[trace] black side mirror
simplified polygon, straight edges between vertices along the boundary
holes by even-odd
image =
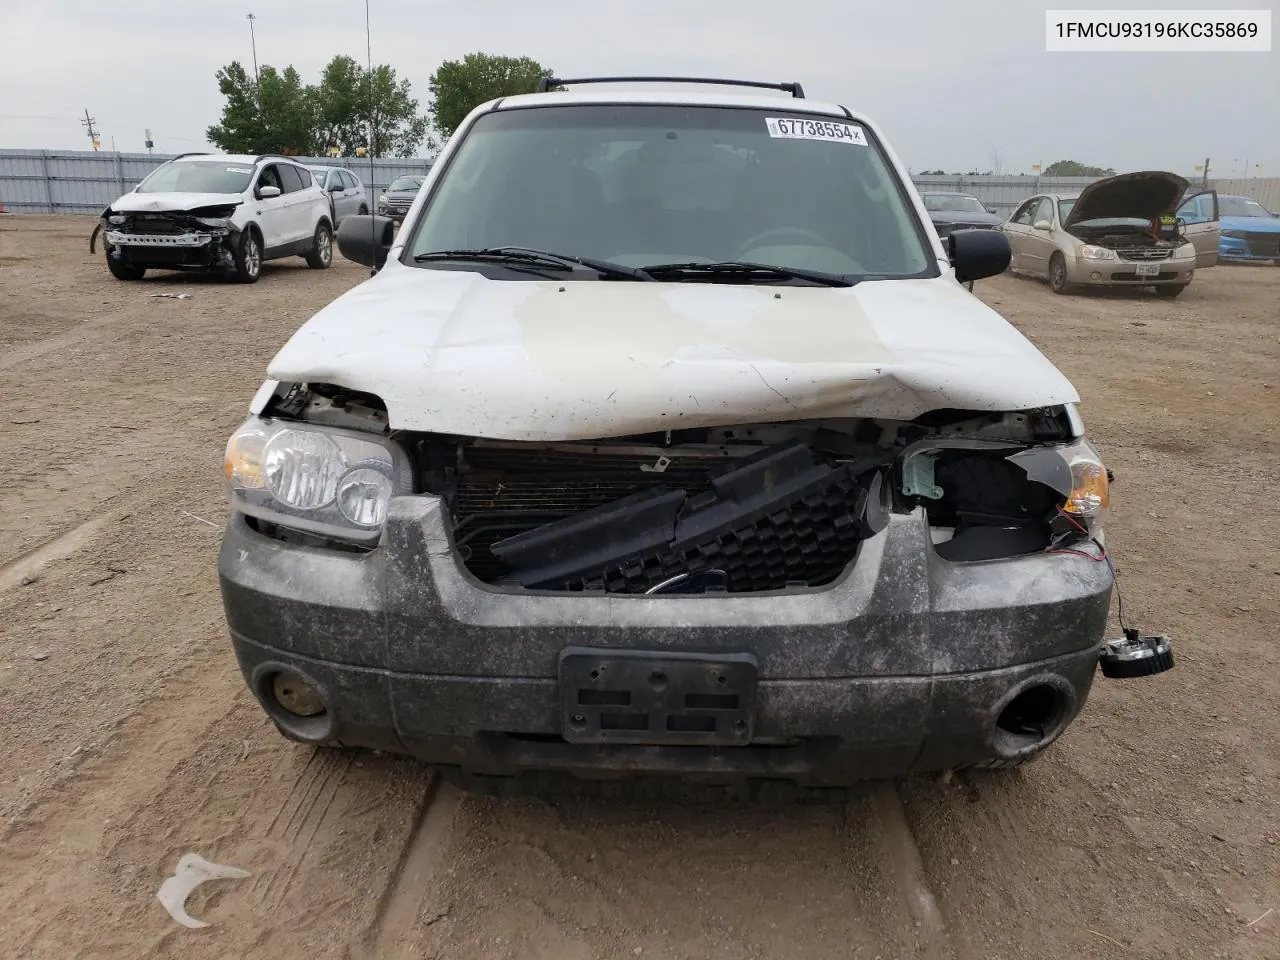
[[[345,259],[379,270],[384,266],[395,236],[395,221],[388,217],[364,215],[353,215],[342,220],[337,236],[339,250]]]
[[[958,282],[965,283],[1001,274],[1008,268],[1011,258],[1011,249],[1007,236],[1001,231],[978,229],[965,229],[951,232],[947,240],[948,255]]]

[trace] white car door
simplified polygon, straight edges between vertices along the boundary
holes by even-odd
[[[285,203],[289,235],[287,242],[296,243],[312,238],[322,209],[327,210],[328,204],[319,188],[315,184],[309,171],[294,164],[281,162],[278,166],[285,189]]]
[[[267,164],[260,169],[253,191],[254,203],[254,217],[262,233],[266,256],[270,255],[279,248],[289,243],[293,239],[287,206],[287,198],[277,164]],[[273,197],[263,197],[262,188],[275,188],[280,193]]]

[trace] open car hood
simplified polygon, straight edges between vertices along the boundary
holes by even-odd
[[[1153,220],[1175,212],[1188,186],[1188,181],[1174,173],[1163,171],[1143,171],[1119,175],[1094,182],[1082,190],[1063,225],[1065,230],[1080,222],[1102,218],[1139,218]]]
[[[132,192],[122,196],[110,205],[110,209],[118,213],[153,212],[181,212],[214,206],[223,206],[239,204],[244,200],[241,194],[196,193],[182,192],[140,193]]]
[[[498,281],[473,272],[406,267],[393,261],[376,276],[338,298],[301,327],[270,363],[267,375],[276,381],[330,383],[375,394],[386,404],[391,428],[526,442],[590,439],[684,428],[821,418],[874,417],[910,419],[931,410],[1017,411],[1078,401],[1069,381],[1005,320],[949,278],[865,282],[850,288],[610,281]]]

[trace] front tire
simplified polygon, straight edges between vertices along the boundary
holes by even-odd
[[[1050,288],[1055,294],[1062,295],[1069,292],[1069,287],[1064,259],[1061,253],[1055,252],[1050,259],[1048,275]]]
[[[106,253],[107,266],[112,276],[119,280],[126,281],[137,281],[142,279],[146,272],[146,267],[127,262],[113,257],[109,249]]]
[[[259,279],[262,262],[262,247],[256,233],[252,230],[245,230],[242,234],[234,255],[235,263],[235,276],[237,281],[243,283],[255,283]]]
[[[1167,298],[1174,298],[1179,296],[1191,284],[1187,283],[1180,284],[1168,284],[1154,287],[1156,295]]]
[[[333,242],[332,231],[328,224],[322,221],[317,225],[312,247],[306,256],[306,262],[311,269],[326,269],[330,267],[332,262]]]

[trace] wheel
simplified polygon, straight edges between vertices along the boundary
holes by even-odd
[[[332,264],[333,240],[332,231],[328,224],[322,221],[317,225],[311,250],[306,255],[306,261],[309,267],[315,269],[327,269]]]
[[[1050,259],[1049,268],[1049,284],[1053,292],[1060,295],[1068,293],[1068,287],[1065,260],[1060,253],[1055,252]]]
[[[254,283],[259,279],[262,262],[262,249],[257,234],[252,230],[246,230],[242,232],[234,257],[235,263],[235,275],[237,280],[242,283]]]
[[[1189,285],[1189,283],[1184,283],[1180,284],[1167,284],[1154,287],[1156,295],[1167,298],[1174,298],[1180,295]]]
[[[109,271],[116,279],[124,281],[137,281],[142,279],[146,271],[146,267],[113,258],[111,250],[106,250],[106,260]]]

